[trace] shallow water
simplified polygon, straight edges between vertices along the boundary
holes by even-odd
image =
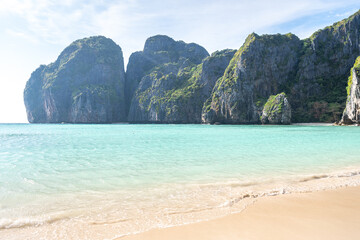
[[[230,213],[240,211],[258,197],[291,192],[310,191],[346,185],[355,185],[359,183],[360,157],[360,127],[312,126],[260,126],[161,125],[132,125],[128,124],[94,125],[0,124],[0,233],[15,229],[31,227],[38,230],[36,234],[43,235],[44,226],[51,226],[51,232],[46,233],[49,238],[63,237],[61,229],[78,224],[82,226],[112,226],[113,232],[105,237],[110,238],[128,234],[156,227],[163,227],[209,219]]]

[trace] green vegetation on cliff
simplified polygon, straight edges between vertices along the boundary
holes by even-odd
[[[283,35],[279,34],[271,35],[259,35],[252,33],[246,39],[243,45],[236,53],[230,62],[223,75],[217,82],[212,92],[211,101],[206,101],[203,110],[204,121],[212,123],[214,122],[233,123],[259,123],[261,110],[266,101],[271,94],[275,94],[289,88],[288,84],[295,75],[296,68],[301,50],[301,41],[294,35],[290,33]]]
[[[201,73],[202,69],[202,64],[197,65],[193,65],[184,68],[180,68],[178,72],[171,72],[168,74],[163,73],[171,65],[177,69],[179,68],[178,64],[169,63],[154,68],[149,75],[153,81],[152,87],[147,89],[143,91],[138,92],[136,96],[139,101],[139,103],[149,111],[151,110],[154,104],[159,111],[160,106],[164,104],[166,105],[170,104],[176,108],[177,107],[176,103],[183,102],[190,98],[200,86],[199,81],[199,77]],[[167,84],[171,84],[170,89],[163,89],[159,87]],[[169,115],[171,111],[168,108],[167,115]],[[149,104],[146,106],[143,104]]]
[[[227,50],[217,51],[210,56],[199,46],[193,43],[189,44],[160,36],[155,36],[146,41],[144,52],[152,62],[159,62],[151,68],[141,74],[141,79],[137,79],[139,82],[138,88],[134,94],[129,111],[129,122],[136,122],[182,123],[201,123],[201,112],[205,101],[209,97],[217,79],[223,75],[224,71],[236,50]],[[166,55],[171,51],[171,56]],[[152,55],[155,50],[156,56]],[[134,64],[133,62],[128,64]]]
[[[353,67],[350,72],[350,75],[348,79],[348,85],[346,89],[347,89],[347,96],[351,95],[350,94],[350,90],[352,85],[353,74],[354,70],[358,77],[360,74],[360,55],[356,60]]]
[[[247,52],[248,51],[251,44],[257,37],[259,37],[256,33],[252,33],[246,38],[245,42],[235,54],[231,60],[228,66],[225,71],[223,76],[219,82],[218,81],[217,86],[218,88],[222,86],[225,87],[232,87],[236,81],[237,80],[237,76],[236,71],[237,62],[242,54]]]
[[[332,122],[340,120],[341,114],[344,108],[346,99],[346,89],[347,84],[348,73],[360,51],[359,43],[360,29],[360,10],[350,17],[318,31],[306,39],[300,40],[293,34],[258,35],[253,33],[248,36],[244,43],[234,56],[224,74],[217,82],[213,91],[211,99],[206,101],[204,105],[205,122],[242,123],[256,123],[259,118],[259,112],[269,96],[282,92],[286,93],[293,109],[292,122]]]
[[[286,93],[282,92],[282,93],[275,95],[271,95],[264,106],[260,119],[263,124],[265,123],[276,124],[290,124],[291,122],[291,108],[287,99]]]
[[[180,122],[197,121],[193,115],[194,110],[189,110],[197,104],[196,96],[200,85],[198,82],[202,67],[201,61],[208,56],[207,51],[199,45],[192,43],[188,44],[181,41],[176,41],[169,37],[161,35],[157,35],[146,40],[144,51],[136,53],[138,56],[142,56],[142,58],[131,57],[128,66],[127,78],[130,104],[129,111],[129,121],[134,122]],[[140,66],[138,69],[137,64],[138,62]],[[140,67],[144,65],[149,67]],[[145,63],[142,59],[146,59]]]
[[[276,100],[280,95],[284,95],[286,98],[286,94],[285,93],[281,93],[277,95],[271,95],[268,100],[264,106],[264,110],[262,111],[265,111],[272,115],[275,114],[281,113],[284,103],[285,102],[281,101],[277,102]]]
[[[360,55],[356,60],[353,66],[350,71],[350,75],[348,80],[347,93],[347,97],[346,106],[343,112],[343,114],[340,122],[338,122],[342,125],[359,124],[360,118],[360,98],[359,94],[360,90]]]
[[[303,40],[303,54],[302,54],[295,83],[292,91],[289,97],[293,108],[293,120],[296,122],[314,122],[319,121],[324,122],[332,122],[339,121],[346,102],[348,73],[356,58],[360,53],[359,44],[353,44],[359,41],[360,10],[350,17],[318,31],[308,38]]]
[[[277,97],[281,95],[292,108],[292,122],[332,122],[340,120],[347,95],[349,99],[353,76],[348,74],[351,68],[359,75],[360,70],[360,26],[360,10],[350,17],[318,31],[303,41],[293,34],[258,35],[254,33],[250,34],[238,51],[230,50],[217,51],[210,56],[204,48],[196,44],[177,41],[167,36],[157,35],[147,39],[143,51],[132,53],[127,67],[126,76],[123,67],[122,51],[112,40],[100,36],[81,39],[74,42],[65,49],[54,63],[41,66],[33,73],[26,86],[24,96],[29,122],[108,122],[128,120],[132,122],[187,123],[214,122],[238,124],[260,123],[263,111],[268,112]],[[282,111],[282,106],[277,106],[275,111]]]

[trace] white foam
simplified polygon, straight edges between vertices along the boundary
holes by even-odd
[[[57,200],[64,206],[73,205],[62,213],[57,205],[52,205],[52,209],[58,211],[50,213],[44,210],[44,215],[39,215],[17,218],[0,218],[0,229],[32,227],[40,232],[50,224],[55,228],[54,234],[61,233],[65,226],[89,226],[93,228],[104,227],[110,227],[122,230],[117,232],[118,236],[124,236],[137,232],[141,232],[156,228],[161,228],[186,224],[209,220],[235,213],[240,212],[259,198],[286,194],[316,191],[337,188],[347,186],[360,186],[360,171],[356,169],[348,169],[341,171],[297,176],[291,179],[281,179],[277,181],[260,181],[250,184],[243,184],[232,181],[224,183],[177,185],[171,189],[169,184],[155,189],[147,189],[146,192],[141,191],[142,198],[134,200],[133,195],[129,195],[125,198],[118,198],[124,196],[123,192],[107,192],[99,195],[99,192],[84,193],[84,195],[76,194],[76,198],[72,195],[67,199]],[[79,207],[79,203],[83,205],[70,215],[69,211],[75,211],[73,207]],[[129,201],[125,205],[122,201]]]
[[[0,229],[20,228],[22,227],[31,226],[39,226],[49,221],[47,219],[28,217],[21,217],[23,218],[14,219],[4,218],[0,219]]]

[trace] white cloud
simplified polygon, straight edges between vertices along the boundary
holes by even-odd
[[[223,1],[205,0],[195,1],[191,0],[175,1],[169,1],[155,0],[151,1],[139,0],[123,0],[113,1],[99,0],[95,1],[75,0],[56,1],[52,0],[0,0],[0,15],[11,15],[22,19],[25,23],[8,32],[16,33],[20,37],[58,44],[67,44],[77,38],[93,35],[105,35],[111,37],[120,42],[125,53],[129,55],[129,51],[140,50],[146,37],[159,33],[167,34],[177,38],[201,43],[212,51],[219,48],[232,47],[238,48],[245,36],[254,31],[266,31],[267,27],[293,20],[297,18],[321,12],[333,10],[341,6],[354,4],[356,1],[346,1],[346,3],[338,1],[310,0],[297,1],[279,0],[268,1],[264,0],[231,0]]]

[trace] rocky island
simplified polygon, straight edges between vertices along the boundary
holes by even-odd
[[[124,67],[122,49],[110,39],[100,36],[81,39],[74,42],[66,48],[63,51],[55,62],[48,65],[43,65],[33,72],[25,87],[24,94],[24,98],[28,119],[30,123],[99,123],[118,122],[126,120],[125,109],[125,95],[124,91],[125,83],[125,74]]]
[[[210,54],[198,44],[177,41],[163,34],[147,38],[143,51],[136,52],[131,55],[125,72],[121,48],[110,39],[100,36],[81,39],[74,42],[63,51],[55,62],[48,65],[43,65],[33,72],[25,87],[24,98],[28,119],[32,123],[110,123],[119,122],[142,123],[200,123],[249,124],[289,124],[293,122],[339,122],[343,124],[359,123],[359,84],[360,26],[360,10],[350,17],[314,33],[308,38],[301,40],[293,34],[259,35],[255,33],[250,34],[238,51],[227,49]]]

